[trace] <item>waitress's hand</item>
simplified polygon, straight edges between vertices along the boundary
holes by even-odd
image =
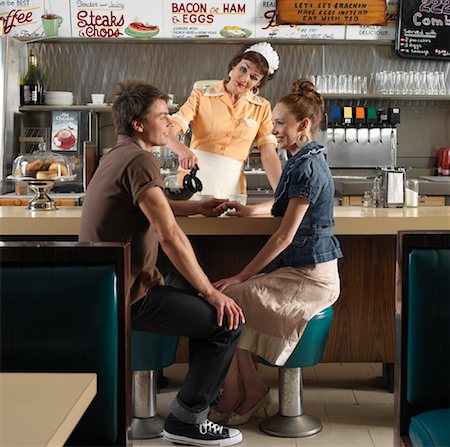
[[[243,280],[239,274],[237,275],[231,276],[233,277],[224,278],[213,283],[213,286],[217,289],[222,292],[228,287],[235,284],[241,283]]]
[[[189,169],[189,170],[193,168],[195,164],[199,165],[197,156],[188,148],[184,147],[178,154],[180,164],[183,169]]]
[[[198,202],[198,213],[203,215],[207,217],[217,217],[224,213],[228,209],[227,204],[228,203],[227,199],[221,199],[210,197],[211,198],[206,198]]]

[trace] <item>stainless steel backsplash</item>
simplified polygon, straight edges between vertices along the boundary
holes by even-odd
[[[182,104],[189,94],[195,81],[202,79],[222,79],[227,77],[228,63],[241,47],[242,43],[230,42],[180,41],[168,40],[140,42],[67,39],[59,41],[29,43],[35,47],[46,78],[47,90],[69,90],[74,92],[75,102],[82,104],[90,101],[90,94],[94,92],[105,92],[107,102],[113,101],[115,82],[128,77],[143,79],[156,85],[163,90],[174,94],[176,103]],[[390,43],[298,43],[270,41],[280,56],[280,68],[273,79],[262,89],[261,94],[274,104],[281,95],[289,91],[292,82],[302,76],[310,74],[344,74],[348,73],[369,76],[378,71],[444,71],[449,92],[450,64],[440,61],[399,58]],[[394,100],[387,99],[364,99],[357,104],[379,107],[400,106],[402,114],[402,121],[399,127],[399,164],[426,168],[431,168],[437,148],[450,145],[450,101]]]

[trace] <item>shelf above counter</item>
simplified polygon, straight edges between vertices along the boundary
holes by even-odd
[[[322,95],[325,100],[359,100],[363,101],[368,99],[377,100],[388,101],[392,100],[397,101],[419,101],[423,102],[436,101],[440,103],[450,102],[450,95],[394,95],[372,94],[374,93],[363,94],[329,93],[323,93]],[[57,110],[91,111],[98,113],[107,113],[111,112],[112,104],[100,105],[91,104],[57,105],[47,105],[32,105],[19,107],[19,112],[47,112]],[[177,108],[169,107],[169,112],[174,113],[179,109]]]
[[[106,104],[88,104],[58,105],[34,105],[20,106],[19,109],[20,112],[47,112],[57,110],[89,111],[100,113],[105,112],[111,112],[112,106],[111,102]],[[179,109],[177,108],[169,107],[169,112],[173,113]]]

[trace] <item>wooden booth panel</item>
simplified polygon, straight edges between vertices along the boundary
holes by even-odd
[[[323,362],[373,362],[394,363],[394,298],[395,276],[395,244],[396,236],[339,236],[345,256],[339,263],[341,279],[341,295],[335,306],[335,316],[323,358]],[[212,281],[238,273],[266,242],[268,236],[194,236],[190,238],[201,265]],[[181,340],[177,356],[177,362],[188,362],[188,357],[186,340]],[[162,252],[157,262],[163,272],[173,267]]]

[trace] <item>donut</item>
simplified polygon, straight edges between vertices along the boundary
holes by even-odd
[[[39,159],[27,164],[25,168],[25,174],[28,175],[34,175],[36,171],[39,171],[42,167],[44,163],[41,159]]]
[[[56,163],[52,163],[48,168],[48,171],[53,171],[57,173],[57,176],[66,176],[68,175],[68,171],[66,166],[64,164],[55,162]]]
[[[36,173],[36,179],[39,180],[50,180],[56,178],[58,175],[57,171],[40,171]]]

